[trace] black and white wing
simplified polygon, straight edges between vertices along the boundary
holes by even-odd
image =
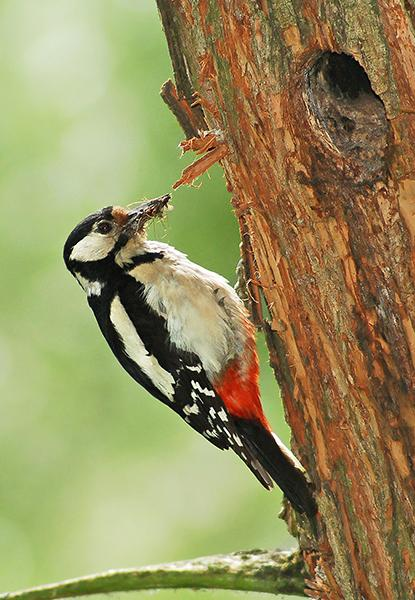
[[[117,359],[128,373],[150,393],[172,409],[194,429],[220,449],[232,449],[246,464],[264,486],[270,488],[273,484],[267,472],[259,463],[256,452],[248,438],[242,432],[211,384],[198,357],[194,354],[182,351],[171,345],[165,320],[148,306],[143,295],[143,287],[129,276],[118,289],[117,293],[111,298],[106,317],[98,317],[97,310],[93,307],[102,331]]]

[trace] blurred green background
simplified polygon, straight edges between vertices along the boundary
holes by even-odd
[[[172,72],[154,0],[1,0],[0,7],[1,52],[0,57],[2,105],[0,128],[2,145],[0,183],[1,192],[0,253],[1,292],[0,369],[1,434],[0,543],[0,592],[117,567],[129,567],[254,547],[289,547],[293,544],[278,517],[280,492],[266,493],[234,454],[217,451],[168,410],[141,390],[116,363],[99,332],[81,289],[66,271],[61,257],[63,244],[72,227],[92,210],[111,204],[126,204],[167,192],[185,164],[177,148],[182,132],[159,97],[159,88]],[[166,224],[155,227],[149,234],[177,246],[194,260],[234,281],[240,241],[219,167],[203,178],[200,189],[180,189],[174,196],[175,209]],[[262,387],[265,408],[279,436],[288,439],[276,388],[261,339]],[[165,592],[159,592],[159,599],[199,597],[203,592]],[[213,592],[206,595],[217,600],[233,597],[233,593]],[[129,598],[146,596],[132,593]]]

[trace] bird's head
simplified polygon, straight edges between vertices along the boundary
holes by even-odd
[[[137,208],[130,210],[117,206],[104,208],[90,215],[77,225],[70,234],[65,244],[63,253],[66,266],[84,287],[84,282],[106,281],[113,269],[119,268],[121,255],[126,253],[128,247],[131,254],[140,252],[140,248],[146,240],[146,227],[153,218],[162,217],[170,199],[170,194],[140,204]]]

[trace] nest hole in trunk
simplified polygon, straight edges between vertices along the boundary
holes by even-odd
[[[373,90],[369,78],[363,68],[351,55],[325,52],[317,60],[308,72],[306,85],[308,105],[313,118],[313,125],[317,128],[316,135],[325,145],[328,159],[343,178],[350,180],[355,184],[369,184],[384,177],[386,167],[385,154],[388,138],[388,123],[383,102]]]

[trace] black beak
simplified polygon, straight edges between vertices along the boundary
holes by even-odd
[[[171,198],[171,194],[167,194],[160,197],[147,201],[136,208],[128,212],[128,220],[125,227],[126,230],[132,229],[131,234],[142,228],[147,222],[156,217],[162,217],[167,206]]]
[[[169,193],[158,198],[152,199],[129,211],[127,215],[127,220],[124,226],[116,244],[114,250],[115,253],[119,251],[135,234],[143,229],[147,222],[157,217],[162,217],[171,197]]]

